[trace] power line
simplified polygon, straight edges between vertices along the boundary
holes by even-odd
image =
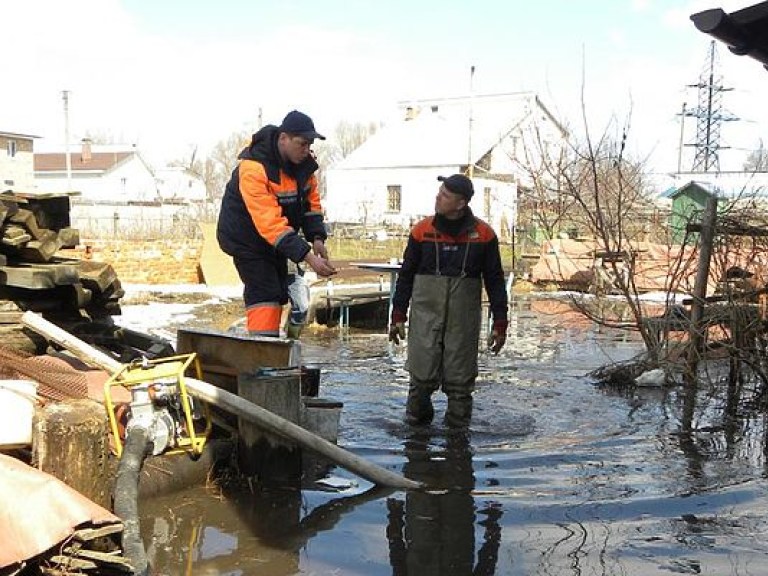
[[[695,143],[685,145],[695,147],[695,155],[692,168],[692,172],[707,172],[711,170],[720,171],[719,151],[728,148],[720,145],[721,128],[723,122],[740,120],[722,107],[723,93],[733,89],[722,87],[722,77],[719,72],[715,42],[712,41],[707,59],[700,75],[698,83],[688,86],[698,88],[698,105],[694,108],[688,109],[683,112],[684,116],[697,118]]]

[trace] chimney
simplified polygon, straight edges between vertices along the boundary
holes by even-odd
[[[89,138],[83,138],[81,141],[81,163],[89,163],[92,159],[92,153],[91,148],[92,140]]]

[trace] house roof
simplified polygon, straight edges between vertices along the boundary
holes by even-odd
[[[7,137],[16,138],[31,139],[40,138],[39,136],[27,134],[17,133],[12,132],[0,131],[0,136]]]
[[[81,151],[70,153],[71,168],[73,172],[98,171],[102,172],[110,170],[122,162],[137,154],[133,151],[92,152],[89,160],[84,161]],[[34,170],[37,172],[59,172],[66,171],[66,153],[34,153]]]
[[[453,165],[465,165],[476,162],[492,149],[524,121],[536,114],[546,116],[548,120],[555,120],[533,92],[516,93],[401,102],[400,106],[406,111],[406,118],[385,126],[334,167],[342,169],[405,167],[431,167]],[[408,119],[408,111],[414,118]],[[470,115],[471,119],[471,141],[470,136]]]
[[[678,186],[672,186],[660,194],[661,197],[673,199],[694,187],[722,199],[734,199],[751,197],[758,198],[765,198],[768,194],[768,189],[765,185],[765,173],[743,173],[721,174],[711,174],[712,179],[701,179],[711,175],[707,173],[698,174],[698,179],[688,181]]]
[[[678,187],[671,187],[664,191],[660,196],[667,198],[673,199],[694,188],[698,188],[708,194],[713,195],[717,195],[717,188],[711,182],[695,181],[692,180]]]

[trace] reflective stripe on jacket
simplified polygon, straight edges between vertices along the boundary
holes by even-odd
[[[244,149],[239,156],[240,161],[225,189],[217,227],[217,238],[223,251],[233,256],[253,257],[259,254],[280,255],[296,262],[300,262],[311,248],[299,235],[297,231],[302,230],[307,241],[326,238],[319,193],[315,173],[318,167],[314,159],[309,157],[299,165],[287,165],[281,161],[277,148],[278,129],[274,126],[266,126],[254,135],[250,146]]]
[[[416,275],[429,275],[455,277],[482,278],[489,301],[494,321],[507,321],[507,293],[497,237],[490,225],[477,218],[467,209],[458,235],[451,235],[439,229],[440,222],[437,216],[430,216],[420,221],[412,228],[403,258],[403,262],[397,281],[393,302],[393,310],[404,318],[409,308]]]

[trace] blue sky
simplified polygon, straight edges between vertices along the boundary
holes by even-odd
[[[297,107],[313,116],[320,131],[330,132],[339,120],[387,121],[394,117],[398,100],[467,95],[470,85],[470,66],[475,66],[473,85],[476,94],[534,90],[562,121],[577,128],[581,121],[582,85],[590,130],[599,134],[613,117],[622,123],[631,110],[633,150],[661,171],[675,169],[680,128],[678,114],[684,101],[694,106],[697,93],[685,86],[696,82],[705,60],[710,40],[689,22],[690,13],[718,6],[729,12],[757,2],[722,0],[484,0],[450,1],[288,0],[277,2],[222,0],[29,0],[0,2],[0,20],[6,33],[4,75],[16,89],[0,91],[0,129],[40,135],[39,150],[61,144],[64,130],[61,90],[70,90],[70,128],[75,141],[88,132],[138,144],[153,162],[186,156],[196,145],[203,151],[235,131],[255,127],[260,108],[265,122],[278,122],[287,111]],[[740,165],[746,148],[755,147],[768,126],[768,112],[757,104],[768,97],[768,74],[756,61],[734,56],[718,43],[722,75],[733,90],[725,95],[726,108],[744,120],[723,127],[723,143],[735,149],[720,153],[723,168]],[[693,121],[688,119],[686,141],[693,140]]]

